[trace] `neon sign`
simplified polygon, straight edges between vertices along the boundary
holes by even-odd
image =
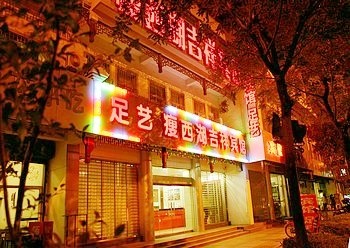
[[[176,108],[172,106],[166,106],[163,110],[145,98],[136,95],[126,90],[107,83],[94,82],[94,109],[92,129],[93,133],[116,138],[138,142],[157,145],[184,151],[232,160],[247,161],[246,156],[246,144],[243,135],[240,131],[235,130],[188,112]]]
[[[227,127],[218,123],[213,122],[209,120],[185,111],[176,108],[172,106],[166,106],[163,114],[164,118],[164,128],[163,133],[165,137],[173,138],[183,143],[185,145],[179,145],[176,149],[217,157],[221,157],[233,160],[233,159],[237,159],[233,154],[237,155],[244,158],[246,154],[246,148],[242,133],[241,132]]]
[[[178,20],[175,19],[176,14],[171,14],[167,20],[174,30],[174,34],[169,38],[169,42],[171,43],[180,50],[185,52],[193,58],[214,70],[220,71],[228,80],[233,81],[236,73],[228,69],[223,60],[223,51],[216,43],[216,42],[209,38],[203,39],[200,44],[197,39],[198,31],[197,27],[189,23],[182,19]],[[164,30],[160,27],[163,21],[160,12],[165,8],[157,2],[151,0],[145,3],[144,19],[142,22],[144,28],[159,35],[164,36]],[[136,21],[141,11],[141,2],[138,0],[116,0],[114,1],[118,11],[128,16],[135,21]]]

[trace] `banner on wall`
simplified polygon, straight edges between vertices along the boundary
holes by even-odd
[[[184,111],[173,106],[158,106],[145,98],[134,94],[126,90],[107,83],[95,82],[93,100],[92,133],[137,142],[165,147],[194,153],[232,160],[246,162],[246,144],[243,134],[239,131],[188,112]]]

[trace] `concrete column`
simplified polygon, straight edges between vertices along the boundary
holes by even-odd
[[[250,224],[254,224],[254,217],[253,206],[252,199],[251,188],[250,183],[248,170],[247,170],[245,166],[243,172],[244,174],[246,190],[246,196],[247,202],[246,200],[247,207],[248,223]]]
[[[76,216],[78,213],[79,186],[79,154],[80,144],[73,145],[67,144],[67,156],[66,185],[66,193],[65,210],[66,208],[65,214],[67,223],[66,224],[66,244],[69,244],[70,242],[74,242],[76,228]],[[55,205],[63,204],[61,203],[56,203]]]
[[[67,147],[67,162],[66,185],[66,194],[67,198],[66,203],[66,214],[69,215],[73,215],[78,213],[78,205],[79,183],[79,148],[80,148],[79,144],[77,145],[72,145],[68,144]]]
[[[141,151],[141,162],[139,168],[139,205],[140,213],[139,211],[140,217],[140,233],[144,241],[155,241],[154,228],[154,219],[153,196],[153,185],[152,170],[152,166],[150,154],[148,151]]]
[[[205,216],[203,205],[202,193],[201,172],[200,164],[198,159],[192,159],[192,167],[191,172],[192,176],[194,179],[194,185],[196,201],[195,207],[197,208],[197,211],[194,211],[194,213],[197,213],[198,218],[197,225],[194,225],[195,230],[193,231],[204,231],[205,229],[205,224],[204,220]]]

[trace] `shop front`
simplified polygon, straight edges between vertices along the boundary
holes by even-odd
[[[120,141],[112,139],[107,139],[100,136],[95,138],[95,146],[90,158],[87,160],[85,145],[81,143],[76,145],[67,144],[67,162],[65,211],[64,218],[65,227],[64,225],[65,234],[64,238],[66,246],[74,246],[83,242],[82,238],[87,232],[90,240],[111,240],[115,238],[115,228],[122,225],[126,226],[120,237],[127,239],[139,239],[141,235],[140,230],[140,209],[145,209],[139,201],[140,188],[139,183],[141,155],[139,151],[130,147],[120,145]]]
[[[260,144],[264,147],[260,147],[264,152],[264,154],[261,161],[248,164],[247,165],[249,172],[249,178],[251,185],[252,202],[253,204],[254,220],[258,222],[270,220],[282,219],[287,216],[290,216],[290,212],[288,190],[288,181],[286,177],[286,172],[284,162],[283,150],[281,144],[274,141],[271,134],[264,131],[262,133],[263,139],[260,140]]]
[[[285,217],[290,216],[289,206],[288,201],[287,187],[285,175],[281,174],[278,174],[270,173],[271,189],[272,196],[273,202],[273,207],[274,215],[275,219],[282,219]]]
[[[193,231],[196,229],[195,226],[198,221],[198,214],[195,207],[196,205],[197,207],[194,180],[191,176],[191,159],[187,158],[169,158],[167,162],[167,168],[163,168],[157,165],[158,160],[155,156],[152,160],[153,190],[154,229],[156,238],[163,236]]]
[[[248,202],[245,184],[245,177],[238,162],[220,161],[215,161],[215,165],[210,165],[213,160],[205,157],[183,152],[181,153],[175,151],[167,158],[167,167],[161,166],[161,154],[152,154],[153,199],[154,219],[154,230],[156,238],[180,233],[201,231],[233,224],[249,224],[249,216],[246,211]],[[231,195],[229,200],[227,195]],[[229,186],[234,184],[236,187]],[[235,215],[240,214],[239,218]]]
[[[113,239],[115,226],[125,225],[125,230],[121,237],[129,239],[148,240],[158,237],[186,232],[201,231],[206,229],[229,225],[230,223],[249,224],[249,217],[246,210],[248,202],[245,175],[238,161],[246,161],[245,141],[241,132],[168,105],[163,107],[159,106],[142,97],[110,84],[93,81],[93,107],[92,124],[84,134],[85,138],[76,145],[68,145],[67,156],[67,183],[66,218],[66,236],[67,244],[75,242],[78,234],[86,228],[90,228],[97,239]],[[236,217],[237,213],[244,213],[244,217]],[[228,195],[236,196],[228,200]],[[232,187],[236,184],[243,187]]]

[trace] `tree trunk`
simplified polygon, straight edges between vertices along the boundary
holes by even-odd
[[[59,20],[56,20],[54,29],[56,34],[55,39],[52,39],[53,47],[53,52],[49,68],[44,76],[46,76],[46,88],[44,93],[41,98],[38,102],[38,107],[37,111],[38,119],[32,119],[32,127],[29,133],[28,141],[25,145],[25,151],[22,164],[22,171],[20,179],[20,183],[18,191],[18,195],[14,227],[14,231],[17,237],[16,241],[19,241],[20,236],[20,223],[22,214],[23,200],[24,196],[26,179],[28,172],[30,162],[32,158],[34,147],[40,133],[40,127],[43,117],[46,105],[53,86],[53,75],[56,68],[56,62],[58,47],[60,40],[60,24]]]
[[[286,169],[288,181],[292,212],[293,220],[295,225],[296,237],[297,244],[298,248],[310,248],[309,244],[305,226],[303,214],[302,209],[298,179],[296,159],[296,155],[294,151],[294,142],[291,119],[291,114],[293,103],[287,91],[287,87],[284,76],[277,75],[279,76],[275,76],[275,80],[277,87],[282,110],[282,144],[284,149],[284,153],[286,162]]]
[[[11,222],[9,208],[9,204],[7,186],[6,168],[8,161],[8,157],[7,159],[5,148],[5,143],[4,139],[3,132],[2,120],[0,120],[0,158],[1,172],[1,176],[0,180],[1,180],[3,185],[4,199],[5,212],[6,220],[10,237],[12,239],[14,238],[13,227]],[[2,118],[2,106],[0,106],[0,118]]]
[[[349,165],[350,161],[350,145],[349,128],[350,128],[349,125],[345,125],[341,131],[342,131],[342,137],[345,150],[345,160],[346,158],[345,164],[348,165]],[[350,120],[347,120],[347,122],[350,122]],[[350,119],[349,117],[348,119]]]
[[[32,158],[34,148],[40,130],[38,126],[34,126],[30,137],[28,137],[29,141],[24,144],[25,151],[22,163],[22,169],[21,173],[19,186],[17,196],[17,203],[15,217],[14,228],[15,240],[17,244],[20,242],[21,235],[20,228],[21,217],[22,217],[23,202],[25,190],[26,180],[28,173],[29,168],[29,164]]]

